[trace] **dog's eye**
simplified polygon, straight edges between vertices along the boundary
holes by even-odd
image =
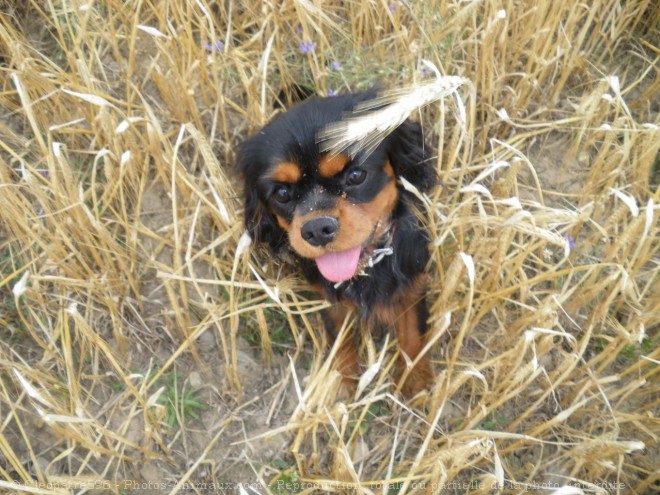
[[[274,191],[273,196],[276,201],[280,203],[288,203],[291,199],[291,194],[288,187],[283,185],[278,185]]]
[[[363,183],[368,173],[362,169],[356,168],[351,170],[348,175],[345,182],[349,185],[357,185]]]

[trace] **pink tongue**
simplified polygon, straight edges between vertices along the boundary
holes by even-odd
[[[322,275],[328,280],[332,282],[339,282],[347,280],[354,276],[359,262],[361,251],[361,246],[356,247],[342,252],[332,252],[325,254],[320,257],[315,259],[318,268]]]

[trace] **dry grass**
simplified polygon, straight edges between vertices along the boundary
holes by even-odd
[[[211,483],[247,493],[464,493],[568,493],[650,493],[659,488],[659,339],[660,311],[659,206],[660,9],[653,0],[597,0],[587,3],[515,0],[398,2],[372,1],[87,1],[0,1],[0,113],[0,491],[40,493],[78,493],[95,486],[108,493],[207,493]],[[437,167],[444,187],[428,201],[427,219],[436,240],[430,272],[432,311],[429,349],[438,376],[432,391],[405,403],[388,375],[395,346],[366,342],[364,352],[370,368],[359,395],[337,402],[337,375],[327,365],[318,310],[324,306],[290,269],[246,248],[231,161],[236,142],[272,116],[272,104],[281,84],[302,81],[323,93],[364,87],[376,81],[393,88],[424,80],[420,60],[430,59],[445,74],[468,78],[474,90],[462,90],[466,118],[462,120],[452,99],[427,107],[421,115],[429,140],[440,150]],[[301,54],[300,43],[315,42],[312,53]]]

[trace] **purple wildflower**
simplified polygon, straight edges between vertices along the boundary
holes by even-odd
[[[337,96],[338,94],[334,89],[330,88],[329,88],[327,92],[327,96]]]
[[[222,51],[224,47],[224,43],[222,41],[218,40],[213,43],[209,41],[205,41],[204,43],[204,47],[207,52],[211,53],[213,52],[218,53]]]
[[[307,54],[312,53],[315,49],[315,43],[311,41],[304,41],[299,44],[299,49],[302,54]]]
[[[398,6],[398,2],[393,2],[389,4],[389,10],[391,14],[394,14],[395,11]]]
[[[431,69],[425,66],[420,69],[421,77],[423,78],[427,78],[433,75],[433,73]]]
[[[567,240],[569,247],[569,248],[572,252],[575,248],[576,247],[575,240],[573,237],[567,234],[563,234],[562,237]]]
[[[301,25],[298,25],[296,29],[296,31],[299,35],[300,34],[303,32],[303,29]]]
[[[331,70],[334,72],[336,72],[340,70],[341,68],[341,63],[338,61],[332,61],[330,65]]]

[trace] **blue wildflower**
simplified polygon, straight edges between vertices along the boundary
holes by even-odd
[[[302,54],[307,54],[312,53],[315,49],[315,43],[311,41],[304,41],[299,44],[299,49]]]
[[[218,53],[222,51],[224,47],[224,43],[223,42],[218,40],[213,43],[209,41],[205,41],[204,43],[204,47],[207,52],[211,53],[213,52]]]
[[[573,237],[567,234],[563,234],[562,237],[567,240],[569,247],[569,248],[572,252],[575,248],[576,247],[575,240]]]
[[[393,2],[389,4],[389,10],[391,14],[394,14],[395,11],[398,6],[397,3],[399,2]]]
[[[327,92],[327,96],[337,96],[338,94],[334,89],[330,88],[329,88]]]
[[[338,61],[332,61],[330,65],[331,70],[334,72],[336,72],[340,70],[341,68],[341,63]]]

